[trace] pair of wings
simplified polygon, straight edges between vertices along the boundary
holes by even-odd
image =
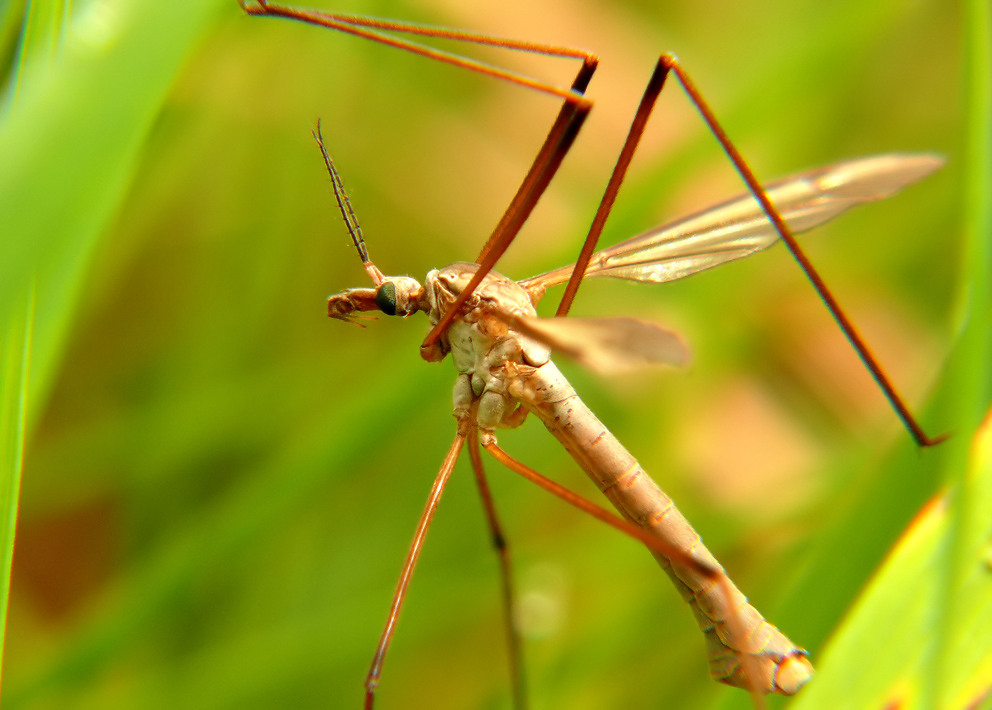
[[[584,278],[606,276],[647,283],[660,283],[679,279],[761,251],[779,240],[779,235],[752,195],[746,194],[649,231],[593,254]],[[832,219],[853,206],[886,198],[940,168],[944,161],[936,155],[891,153],[850,160],[810,170],[764,186],[766,193],[794,234],[805,232]],[[553,350],[569,356],[597,372],[615,372],[653,364],[685,365],[689,358],[688,350],[679,336],[652,323],[631,318],[512,318],[512,326],[524,334],[550,345]],[[568,266],[520,281],[526,289],[545,288],[566,282],[574,267]]]

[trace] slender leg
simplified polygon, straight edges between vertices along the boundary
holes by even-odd
[[[677,557],[683,554],[682,548],[651,535],[642,528],[622,518],[605,508],[594,503],[516,460],[494,442],[483,443],[484,448],[499,462],[525,478],[548,491],[557,497],[600,521],[637,540],[654,551],[668,557]],[[690,558],[687,564],[694,566],[702,574],[715,582],[720,575],[719,571],[699,561]]]
[[[469,440],[469,452],[493,541],[500,563],[505,621],[505,628],[509,652],[514,701],[514,707],[518,710],[526,710],[527,706],[526,685],[523,664],[522,645],[518,627],[513,575],[509,546],[498,519],[479,451],[478,434],[476,430]]]
[[[583,97],[581,101],[573,103],[566,100],[545,142],[512,201],[477,259],[480,266],[469,283],[428,334],[421,346],[421,354],[426,360],[437,359],[432,356],[437,340],[451,322],[460,312],[463,305],[513,241],[545,190],[570,149],[593,104]],[[595,69],[595,65],[585,64],[574,85],[584,88]]]
[[[375,690],[378,685],[384,661],[407,590],[428,529],[443,492],[465,440],[465,434],[460,427],[436,477],[407,554],[394,594],[389,614],[365,682],[365,710],[373,710]]]
[[[398,32],[527,52],[544,56],[579,59],[586,65],[594,65],[599,61],[588,51],[555,45],[521,41],[479,33],[357,15],[327,12],[284,6],[264,0],[238,0],[246,14],[291,19],[357,36],[445,63],[487,75],[565,99],[574,98],[574,90],[581,93],[582,89],[565,89],[549,83],[462,56],[398,38],[388,33]]]
[[[563,316],[568,313],[621,185],[648,119],[670,71],[674,73],[690,100],[713,134],[788,249],[805,273],[823,302],[919,447],[927,447],[940,443],[946,436],[929,437],[913,416],[878,362],[817,271],[801,249],[782,216],[769,199],[754,174],[717,120],[714,113],[677,58],[671,54],[662,54],[646,88],[580,253],[555,315]]]
[[[934,446],[944,440],[946,435],[931,438],[923,430],[911,413],[869,348],[798,244],[782,217],[768,198],[750,168],[717,121],[715,116],[690,78],[674,55],[666,55],[662,58],[674,71],[684,89],[755,198],[758,202],[792,255],[806,274],[821,299],[887,398],[906,428],[920,447]]]
[[[624,142],[602,198],[556,312],[556,316],[563,317],[568,313],[607,219],[647,123],[649,117],[665,83],[669,69],[660,60],[647,85]]]

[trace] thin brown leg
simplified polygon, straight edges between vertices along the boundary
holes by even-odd
[[[556,316],[563,317],[568,313],[608,217],[651,113],[669,72],[669,68],[663,61],[659,61],[647,85],[626,137],[596,213],[556,312]]]
[[[690,100],[713,134],[788,249],[805,273],[823,302],[917,444],[922,448],[940,443],[946,436],[932,438],[925,433],[869,348],[798,244],[782,216],[769,199],[754,174],[717,120],[713,112],[676,57],[671,54],[662,54],[643,96],[583,246],[556,313],[560,317],[568,313],[621,185],[648,119],[669,72],[674,72]]]
[[[434,360],[433,352],[440,335],[459,313],[460,309],[512,242],[551,181],[571,147],[592,106],[591,102],[584,98],[573,102],[567,99],[553,125],[545,142],[517,192],[477,259],[480,266],[469,283],[427,335],[421,346],[421,354],[425,359]],[[573,86],[584,88],[595,69],[595,64],[586,63],[583,67]]]
[[[483,444],[484,448],[499,462],[516,473],[546,490],[567,503],[636,540],[667,558],[684,558],[682,549],[648,533],[645,529],[594,503],[513,458],[494,442]],[[711,568],[692,558],[686,558],[685,564],[692,566],[701,574],[716,583],[721,575],[719,571]]]
[[[469,443],[470,457],[492,537],[493,545],[499,558],[504,610],[504,622],[509,654],[514,702],[514,707],[518,710],[526,710],[527,702],[525,676],[523,664],[522,645],[518,627],[513,575],[509,546],[498,519],[479,451],[478,431],[471,436]]]
[[[280,17],[330,29],[357,36],[445,63],[487,75],[565,99],[572,96],[574,89],[567,89],[480,61],[396,37],[387,33],[394,32],[478,44],[548,56],[583,60],[583,64],[596,64],[598,60],[589,51],[556,45],[527,42],[478,33],[378,18],[320,11],[284,6],[264,0],[238,0],[242,8],[249,15]]]
[[[821,299],[887,398],[906,428],[920,447],[934,446],[944,440],[946,435],[931,438],[924,431],[909,410],[903,399],[897,392],[882,367],[809,260],[799,246],[784,220],[766,195],[752,171],[716,119],[715,115],[677,59],[672,55],[666,55],[668,63],[674,71],[679,81],[751,192],[759,203],[793,257],[804,271]]]
[[[391,605],[390,611],[365,682],[365,710],[373,710],[375,690],[378,685],[385,656],[392,638],[396,623],[426,534],[443,492],[465,440],[465,435],[460,429],[454,439],[434,482],[403,565]]]
[[[527,192],[532,189],[538,174],[549,162],[556,148],[553,139],[561,130],[560,125],[571,119],[566,112],[567,104],[562,107],[546,139],[520,187],[498,224],[475,260],[480,263],[486,259],[492,251],[497,250],[501,235],[506,231],[509,220],[520,211]],[[598,65],[594,57],[585,61],[574,81],[571,88],[580,95],[584,93]],[[590,102],[569,101],[576,109],[586,105],[587,110],[592,107]],[[559,163],[564,156],[558,158]]]

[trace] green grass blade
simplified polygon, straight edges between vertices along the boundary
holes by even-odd
[[[992,573],[988,567],[989,541],[984,516],[972,514],[992,508],[992,419],[978,433],[971,445],[965,486],[934,500],[909,528],[819,660],[818,675],[790,707],[797,708],[847,707],[965,708],[988,691],[992,660],[992,650],[985,641],[992,632]]]
[[[6,611],[23,448],[30,425],[45,400],[67,330],[72,324],[88,268],[129,184],[141,147],[168,89],[221,1],[188,4],[125,2],[85,4],[69,17],[65,2],[32,2],[20,40],[17,63],[5,92],[5,109],[0,118],[0,213],[3,217],[3,237],[0,241],[0,329],[2,333],[2,398],[0,416],[0,495],[2,499],[0,553],[3,581],[0,599]],[[5,29],[10,27],[14,10],[4,12]]]
[[[13,559],[29,409],[29,376],[34,319],[35,291],[33,284],[19,297],[11,300],[0,321],[0,418],[0,682],[3,677],[2,668],[5,646]],[[50,58],[59,49],[63,16],[56,10],[62,5],[48,2],[36,2],[31,4],[20,28],[20,40],[11,72],[12,81],[6,96],[9,102],[15,102],[17,90],[32,59],[35,66]],[[12,47],[21,9],[11,4],[3,12],[3,45]]]
[[[0,124],[0,153],[5,157],[0,172],[0,214],[6,215],[0,252],[0,308],[12,307],[37,277],[37,385],[43,393],[49,367],[94,250],[128,185],[138,153],[167,89],[220,1],[179,7],[168,3],[125,2],[87,5],[75,12],[57,56],[25,68],[18,96]],[[3,311],[1,322],[8,322],[9,314]]]
[[[27,416],[28,386],[28,367],[32,337],[30,329],[33,322],[33,312],[30,306],[6,328],[0,341],[0,438],[0,658],[2,660],[6,637],[5,633],[10,594],[10,585],[23,463]],[[0,663],[0,682],[3,677]]]

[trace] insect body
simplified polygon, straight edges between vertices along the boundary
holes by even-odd
[[[518,283],[492,270],[483,278],[425,358],[438,361],[450,353],[457,371],[452,408],[462,436],[478,431],[483,446],[519,473],[523,465],[510,459],[496,444],[496,429],[520,426],[529,411],[539,418],[624,517],[648,535],[647,545],[693,611],[707,642],[711,675],[720,681],[759,693],[795,694],[812,676],[812,667],[803,651],[751,606],[670,499],[583,402],[552,361],[550,350],[562,350],[582,360],[613,362],[610,354],[625,358],[642,351],[645,359],[681,365],[689,358],[678,337],[650,323],[628,319],[539,319],[535,307],[547,287],[566,280],[573,267],[566,267]],[[741,197],[609,248],[592,256],[587,276],[608,275],[635,281],[661,282],[675,279],[760,251],[775,242],[773,230],[748,197]],[[927,155],[880,155],[810,171],[767,187],[795,232],[810,229],[855,204],[884,197],[935,169],[941,161]],[[376,287],[352,289],[328,298],[328,315],[345,321],[368,309],[405,317],[422,310],[434,325],[449,311],[480,268],[476,263],[458,263],[430,272],[423,285],[409,277],[386,277],[366,261]],[[331,172],[344,215],[351,214],[335,172]],[[360,254],[365,243],[353,232]]]
[[[347,290],[328,299],[328,316],[355,322],[371,311],[403,316],[426,312],[432,326],[420,349],[425,360],[438,361],[450,354],[457,370],[452,402],[458,431],[434,482],[404,564],[388,617],[366,681],[365,708],[372,708],[383,663],[425,535],[459,454],[466,442],[502,562],[507,619],[512,619],[513,594],[507,554],[482,470],[479,443],[508,468],[649,547],[691,608],[706,638],[711,674],[723,682],[747,689],[760,707],[764,693],[794,694],[813,676],[805,652],[764,619],[736,587],[673,503],[579,398],[551,360],[552,350],[606,371],[647,363],[684,364],[688,355],[679,337],[654,325],[628,318],[606,319],[536,318],[535,306],[548,288],[568,281],[556,315],[565,316],[584,277],[607,276],[648,283],[671,281],[746,256],[781,241],[788,247],[920,447],[938,443],[921,428],[792,236],[829,220],[853,205],[884,198],[935,170],[943,161],[931,155],[881,155],[834,164],[762,186],[727,136],[675,55],[662,54],[648,83],[576,264],[517,282],[492,271],[554,177],[593,105],[584,93],[599,60],[588,52],[413,24],[305,10],[242,0],[249,14],[284,17],[353,34],[545,93],[562,101],[559,113],[518,191],[474,263],[456,263],[429,273],[423,285],[409,277],[385,277],[370,259],[358,224],[318,130],[315,134],[327,165],[341,212],[373,287]],[[748,194],[595,253],[595,246],[665,80],[673,73],[749,188]],[[496,429],[519,426],[533,411],[610,500],[623,517],[612,514],[512,459],[496,442]],[[396,37],[395,31],[582,60],[571,86],[562,88]],[[508,620],[516,706],[525,707],[516,629]]]

